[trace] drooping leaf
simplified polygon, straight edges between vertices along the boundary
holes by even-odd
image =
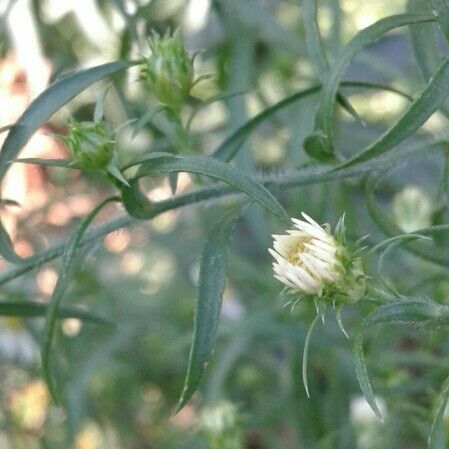
[[[73,263],[77,248],[83,235],[87,228],[101,209],[106,205],[112,201],[120,201],[115,197],[105,200],[101,203],[81,221],[73,235],[70,238],[67,244],[62,263],[62,267],[47,310],[43,341],[41,351],[43,375],[52,396],[56,403],[59,403],[59,394],[52,375],[52,345],[55,332],[59,306],[63,296],[68,287],[73,274]]]
[[[0,152],[0,178],[1,180],[9,167],[9,162],[15,158],[37,129],[45,123],[53,114],[74,97],[89,86],[102,79],[119,71],[130,67],[137,62],[121,61],[116,61],[67,75],[57,80],[43,92],[32,102],[9,132],[4,142]]]
[[[241,213],[240,207],[237,211],[233,211],[226,217],[222,218],[217,226],[215,226],[208,238],[202,253],[199,278],[199,292],[195,315],[194,334],[189,359],[188,368],[183,390],[178,404],[175,413],[179,412],[190,399],[198,388],[205,370],[212,354],[218,325],[222,301],[222,297],[225,286],[228,254],[228,246],[231,233],[237,220]]]
[[[224,182],[232,187],[245,193],[257,201],[273,213],[283,219],[289,220],[288,215],[274,196],[263,186],[232,166],[216,159],[204,156],[179,156],[168,153],[154,153],[152,158],[148,158],[146,162],[142,163],[137,172],[134,179],[137,179],[151,174],[160,173],[189,172],[207,176]]]

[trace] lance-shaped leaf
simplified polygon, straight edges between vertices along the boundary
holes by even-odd
[[[246,122],[237,129],[218,146],[212,154],[214,157],[223,161],[228,161],[232,160],[252,132],[265,121],[269,119],[275,114],[302,99],[315,94],[321,90],[321,86],[317,85],[297,92],[283,99],[262,111]],[[411,100],[410,96],[398,89],[385,85],[376,83],[353,81],[344,81],[339,84],[342,87],[362,88],[383,90],[392,92]]]
[[[179,412],[197,390],[212,353],[217,331],[222,301],[223,292],[225,287],[229,239],[237,219],[241,213],[240,207],[238,211],[232,211],[228,216],[221,219],[219,225],[215,227],[209,236],[202,253],[199,277],[199,292],[195,315],[194,334],[189,359],[188,368],[183,390],[178,404],[175,413]]]
[[[229,164],[220,161],[216,159],[204,156],[179,156],[168,153],[154,153],[154,155],[145,162],[141,164],[134,179],[137,179],[151,174],[162,173],[189,172],[207,176],[224,182],[237,190],[244,192],[279,217],[289,221],[289,216],[274,196],[263,186],[239,170]]]
[[[447,447],[445,439],[444,429],[442,425],[443,423],[443,419],[449,397],[449,379],[446,379],[439,397],[439,402],[437,410],[431,429],[428,440],[428,449],[444,449]]]
[[[7,137],[4,142],[0,152],[0,181],[9,167],[9,162],[15,158],[37,129],[45,123],[50,117],[75,96],[88,87],[98,81],[121,70],[128,68],[137,63],[135,62],[123,61],[116,61],[66,75],[53,83],[32,102],[9,132]]]
[[[22,258],[15,252],[12,241],[8,233],[0,220],[0,256],[4,258],[7,261],[14,264],[19,264],[22,262]]]
[[[113,197],[107,199],[101,203],[89,214],[83,219],[70,239],[67,245],[62,262],[62,268],[60,273],[50,301],[46,316],[46,321],[44,331],[44,336],[41,350],[42,366],[44,378],[48,386],[50,392],[55,402],[59,403],[59,395],[51,371],[51,349],[56,327],[56,320],[58,315],[59,305],[73,275],[73,267],[77,248],[85,231],[98,213],[104,206],[112,201],[118,201],[118,198]]]
[[[316,130],[323,133],[328,142],[329,149],[328,150],[329,154],[333,152],[333,130],[334,120],[333,120],[336,97],[339,85],[346,70],[356,54],[367,45],[372,43],[379,39],[387,32],[396,28],[412,24],[434,21],[435,17],[431,14],[402,14],[385,18],[362,30],[354,36],[342,50],[336,59],[336,62],[330,71],[323,86],[322,97],[316,120]]]

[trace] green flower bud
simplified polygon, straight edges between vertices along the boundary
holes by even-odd
[[[145,62],[145,66],[142,70],[142,79],[147,87],[156,97],[160,102],[173,110],[177,113],[192,89],[194,73],[193,68],[193,59],[189,56],[184,47],[178,31],[171,36],[168,32],[162,37],[156,34],[151,38],[150,45],[151,54]]]
[[[244,449],[244,437],[241,417],[236,406],[228,401],[218,402],[215,406],[205,407],[201,412],[199,420],[199,430],[207,440],[209,449]]]
[[[74,122],[69,124],[69,130],[66,138],[66,142],[71,153],[74,162],[84,169],[99,170],[104,169],[110,164],[114,157],[114,150],[112,134],[104,122]]]

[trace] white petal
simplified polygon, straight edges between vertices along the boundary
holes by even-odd
[[[307,214],[305,212],[301,212],[301,214],[305,219],[307,221],[311,224],[315,226],[324,230],[321,225],[320,225]]]
[[[307,232],[311,236],[313,236],[319,239],[326,239],[327,235],[325,231],[320,227],[316,228],[318,227],[313,226],[309,223],[303,221],[301,220],[293,219],[291,220],[295,223],[295,227],[300,230],[303,231]]]

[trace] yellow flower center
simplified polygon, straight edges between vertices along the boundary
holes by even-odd
[[[303,266],[303,262],[301,260],[300,255],[308,250],[304,245],[311,242],[312,238],[308,237],[300,237],[291,247],[288,254],[286,258],[292,265],[297,266]]]

